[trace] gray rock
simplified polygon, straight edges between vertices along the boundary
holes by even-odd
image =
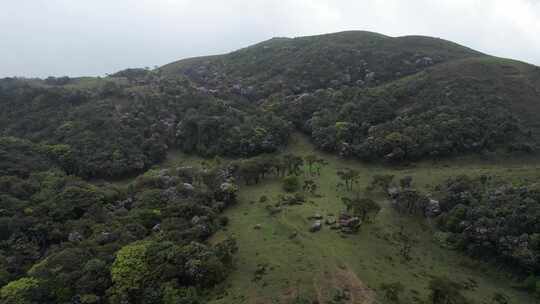
[[[162,191],[162,197],[166,198],[168,202],[177,200],[179,198],[179,194],[175,187],[171,187]]]
[[[425,209],[425,215],[428,217],[435,217],[441,214],[440,202],[432,199],[430,199]]]
[[[331,225],[335,225],[337,221],[335,217],[331,216],[332,217],[327,217],[325,221],[325,224],[331,226]]]
[[[323,216],[321,214],[317,213],[316,214],[310,217],[309,218],[309,219],[316,220],[322,220],[323,218]]]
[[[201,222],[201,218],[198,216],[193,216],[191,220],[191,223],[194,225],[196,225],[200,223]]]
[[[237,93],[241,93],[242,87],[240,84],[236,84],[232,86],[232,92]]]
[[[113,242],[117,240],[117,235],[113,233],[109,232],[101,232],[96,238],[97,243],[101,245],[108,243]]]
[[[425,66],[429,66],[434,64],[434,60],[430,57],[426,57],[428,56],[424,57],[423,57],[416,60],[415,63],[417,65]]]
[[[330,85],[334,87],[338,87],[341,83],[339,80],[335,79],[330,81]]]
[[[83,235],[76,231],[72,231],[74,232],[70,232],[68,236],[68,240],[71,242],[79,242],[83,240]]]
[[[183,183],[182,185],[185,190],[193,191],[195,189],[193,185],[189,183]]]
[[[375,80],[376,74],[375,72],[368,72],[365,76],[364,80],[367,82],[371,82],[371,81]]]
[[[322,228],[322,222],[321,220],[317,220],[311,225],[313,226],[311,226],[309,231],[312,232],[316,232],[321,230]]]
[[[227,182],[225,182],[220,185],[220,187],[221,191],[230,192],[234,192],[236,189],[235,185],[233,183]]]
[[[348,220],[345,224],[345,226],[352,228],[356,228],[361,225],[361,221],[359,217],[352,217],[352,218]]]
[[[400,191],[398,187],[389,187],[387,190],[387,194],[392,198],[396,197],[399,193]]]

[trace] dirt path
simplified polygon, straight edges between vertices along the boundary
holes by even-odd
[[[375,293],[362,282],[352,270],[345,266],[346,267],[337,267],[332,271],[323,273],[319,278],[314,280],[314,286],[317,293],[317,298],[319,303],[328,303],[328,301],[333,299],[333,297],[343,295],[342,303],[353,304],[371,304],[375,303]]]

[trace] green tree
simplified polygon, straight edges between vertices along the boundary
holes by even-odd
[[[139,241],[123,247],[117,252],[115,260],[111,268],[111,277],[113,285],[114,297],[118,300],[123,299],[127,300],[132,299],[136,299],[138,295],[142,292],[143,288],[151,270],[148,264],[147,257],[148,248],[151,243],[147,241]]]
[[[292,154],[287,154],[282,157],[286,166],[288,174],[291,175],[299,175],[301,170],[300,171],[302,164],[303,166],[303,158],[299,156]]]
[[[364,222],[370,213],[378,213],[381,209],[380,205],[373,200],[368,198],[354,198],[352,199],[345,197],[341,199],[346,206],[347,210],[353,213],[353,215],[361,217]]]
[[[287,192],[295,192],[299,190],[300,186],[300,182],[297,176],[291,175],[289,175],[283,179],[282,186],[284,191],[285,190]]]
[[[163,304],[197,304],[201,303],[198,294],[197,289],[193,287],[178,287],[173,284],[165,284],[163,292]]]
[[[491,300],[491,304],[509,304],[510,302],[510,301],[509,297],[504,294],[497,292],[493,295],[493,296]]]
[[[302,187],[303,191],[306,191],[312,194],[312,195],[316,195],[315,194],[318,188],[318,186],[315,182],[315,181],[310,179],[304,181],[304,185]]]
[[[7,304],[30,304],[37,303],[44,300],[44,295],[40,287],[39,281],[37,279],[29,277],[25,277],[14,281],[13,281],[4,286],[0,290],[0,298],[2,303]]]
[[[354,169],[346,168],[344,169],[339,169],[337,172],[338,177],[339,177],[343,180],[345,184],[346,190],[352,191],[354,185],[357,181],[359,177],[360,173],[356,170]]]
[[[430,295],[429,298],[431,304],[465,304],[470,303],[461,293],[462,286],[444,277],[438,277],[431,280],[429,284]]]
[[[391,185],[393,180],[394,180],[394,175],[386,174],[382,175],[375,175],[373,176],[370,184],[367,188],[368,191],[373,191],[377,188],[386,193],[386,192]]]
[[[314,173],[313,169],[314,164],[318,161],[318,157],[317,156],[313,154],[310,154],[304,157],[306,163],[308,167],[308,171],[310,175],[313,175]]]

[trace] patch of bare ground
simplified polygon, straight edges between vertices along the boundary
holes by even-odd
[[[357,276],[354,272],[347,267],[338,267],[331,271],[326,271],[318,278],[314,280],[314,285],[316,292],[318,304],[333,303],[339,300],[339,303],[348,304],[376,304],[374,291],[367,287]]]

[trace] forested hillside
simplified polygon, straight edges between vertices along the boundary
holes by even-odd
[[[104,77],[0,78],[0,302],[10,304],[58,303],[292,303],[524,303],[540,296],[540,198],[536,168],[540,127],[540,68],[521,62],[493,57],[442,39],[418,36],[390,37],[374,33],[354,31],[306,37],[274,38],[228,54],[185,59],[154,69],[126,69]],[[289,279],[298,287],[278,285]],[[455,268],[449,279],[440,273]],[[466,263],[478,263],[482,269],[473,269]]]
[[[63,169],[70,173],[85,177],[111,177],[140,172],[163,160],[167,150],[175,148],[205,156],[220,155],[240,157],[272,152],[286,142],[289,127],[287,123],[271,113],[263,112],[253,106],[232,100],[219,99],[199,90],[187,79],[180,77],[165,78],[154,72],[143,70],[125,70],[105,79],[85,80],[72,80],[64,85],[49,85],[50,81],[30,81],[18,79],[5,79],[0,81],[1,90],[0,101],[1,114],[0,125],[3,135],[28,139],[38,143],[58,145],[64,158]]]
[[[393,38],[369,32],[344,32],[334,34],[294,38],[277,38],[225,55],[182,60],[165,66],[160,69],[165,75],[184,75],[214,95],[249,100],[266,110],[294,123],[297,128],[308,134],[319,148],[362,159],[376,159],[398,162],[453,155],[476,153],[488,154],[495,151],[529,152],[535,150],[538,137],[537,115],[540,111],[540,68],[523,63],[489,56],[444,40],[427,37],[411,36]]]
[[[419,36],[410,36],[394,38],[371,32],[352,31],[326,35],[292,38],[275,38],[225,55],[187,59],[166,65],[160,69],[167,75],[186,75],[199,84],[220,94],[236,94],[252,100],[257,100],[281,92],[287,95],[309,92],[322,88],[333,88],[338,89],[342,86],[374,86],[421,71],[432,65],[458,59],[481,56],[481,53],[445,40]]]

